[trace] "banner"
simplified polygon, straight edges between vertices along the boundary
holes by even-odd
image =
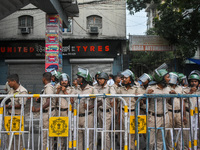
[[[130,35],[129,38],[129,50],[132,51],[171,51],[173,50],[173,46],[168,43],[165,39],[158,36],[152,35],[143,35],[145,36],[141,35],[141,36]]]

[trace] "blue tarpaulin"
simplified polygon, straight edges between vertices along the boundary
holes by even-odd
[[[189,60],[199,65],[200,65],[200,60],[198,59],[194,59],[190,58],[187,60]]]

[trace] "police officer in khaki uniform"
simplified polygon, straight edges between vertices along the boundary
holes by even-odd
[[[106,122],[106,126],[105,128],[106,130],[110,130],[111,128],[111,118],[112,120],[113,116],[111,116],[111,107],[113,107],[114,101],[114,99],[112,98],[106,98],[106,100],[105,102],[103,98],[97,100],[101,100],[100,101],[98,112],[98,117],[99,125],[102,129],[104,123],[105,123],[103,119],[105,117]],[[116,94],[114,88],[108,85],[107,82],[109,79],[109,77],[107,73],[103,72],[102,71],[98,78],[99,86],[98,90],[97,88],[99,94]],[[107,137],[103,140],[107,140],[105,141],[107,142],[103,141],[105,146],[106,144],[106,147],[101,148],[107,150],[110,150],[111,146],[110,137],[110,133],[108,132],[106,132],[104,137]],[[103,105],[107,106],[106,107],[106,109],[104,110]],[[105,111],[106,116],[104,116],[104,112],[103,111]],[[115,102],[116,106],[117,106],[117,101],[116,104]],[[105,103],[105,104],[102,103],[106,102]],[[117,111],[116,108],[115,110]]]
[[[94,99],[90,98],[84,98],[80,99],[80,104],[78,98],[79,108],[79,128],[85,128],[85,121],[87,121],[88,128],[93,128],[94,126]],[[93,80],[92,79],[89,73],[88,69],[80,68],[78,68],[77,79],[77,81],[79,85],[77,90],[77,94],[96,94],[99,92],[87,83]],[[88,136],[86,140],[85,137],[85,130],[78,130],[78,149],[81,150],[85,149],[86,146],[86,149],[93,149],[93,135],[94,131],[92,130],[89,131],[89,138]],[[86,141],[89,140],[89,147],[87,147],[87,145]],[[88,100],[88,104],[87,106],[87,102]],[[87,109],[88,107],[88,111],[87,113]],[[86,116],[87,114],[87,118]],[[87,134],[86,135],[87,137]]]
[[[112,86],[115,90],[117,92],[121,86],[120,84],[121,80],[121,76],[119,75],[115,75],[114,78],[114,82],[115,82]]]
[[[60,80],[60,84],[57,88],[56,94],[68,95],[72,94],[76,94],[75,89],[72,87],[70,87],[70,80],[69,76],[66,73],[62,73],[59,80]],[[65,117],[69,116],[68,115],[68,108],[69,110],[68,104],[69,106],[68,101],[68,99],[64,98],[57,98],[56,100],[57,106],[57,110],[58,116]],[[65,148],[66,144],[65,146],[66,140],[66,138],[61,138],[61,149],[63,150],[67,148]],[[60,116],[59,113],[59,107],[60,109]]]
[[[138,87],[137,93],[141,94],[145,94],[146,92],[147,86],[148,88],[149,83],[153,81],[153,77],[149,74],[145,73],[144,74],[140,76],[138,81],[140,84],[139,89]],[[140,114],[145,115],[146,113],[146,99],[145,99],[141,102],[143,103],[140,107]]]
[[[166,113],[163,109],[163,99],[161,98],[157,98],[157,110],[156,114],[157,114],[156,118],[156,122],[155,121],[155,116],[154,103],[154,99],[149,99],[149,110],[148,123],[148,127],[155,127],[155,126],[155,122],[158,129],[158,127],[168,127],[169,125],[169,119],[168,110],[166,107]],[[170,88],[166,85],[168,84],[170,80],[169,75],[166,69],[161,69],[157,70],[157,68],[154,73],[154,79],[157,83],[156,85],[152,85],[147,88],[147,94],[169,94],[170,90]],[[163,144],[161,130],[157,130],[157,147],[155,147],[159,150],[162,150]],[[155,145],[155,131],[153,128],[150,133],[150,142],[149,149],[152,150]],[[165,113],[165,125],[164,124],[164,113]],[[165,105],[166,106],[166,102]]]
[[[184,94],[200,94],[199,84],[200,82],[200,77],[198,72],[193,72],[195,71],[191,72],[189,76],[188,75],[189,88],[188,88],[184,90]],[[189,128],[193,126],[190,125],[189,119],[190,115],[189,114],[191,108],[194,112],[195,111],[195,107],[197,103],[197,98],[195,97],[191,97],[188,102],[188,99],[185,99],[186,115],[186,117],[188,121],[186,125],[185,124],[185,128]],[[190,132],[188,131],[184,131],[184,149],[188,149],[189,147],[189,143],[190,137],[189,139]],[[189,102],[190,104],[190,109],[189,106]]]
[[[56,111],[55,110],[56,102],[54,98],[48,98],[50,97],[41,99],[42,100],[43,122],[43,129],[48,129],[49,127],[49,108],[51,102],[51,117],[55,116]],[[50,94],[54,94],[55,88],[54,90],[54,86],[51,83],[51,73],[47,72],[45,72],[42,79],[43,83],[45,86],[44,85],[44,90],[43,94],[46,95]],[[43,149],[47,149],[47,131],[43,131]],[[39,108],[35,108],[33,105],[32,110],[34,112],[40,112],[40,106]],[[53,148],[54,144],[49,146],[51,147],[49,148]],[[51,138],[52,140],[54,139],[52,138]]]
[[[176,98],[176,96],[172,101],[172,99],[168,101],[168,105],[169,122],[169,128],[181,128],[181,113],[180,102],[180,98]],[[170,94],[183,94],[183,88],[181,86],[177,85],[178,83],[178,74],[175,72],[170,72],[169,74],[170,76],[169,87],[171,91],[170,90]],[[172,149],[171,137],[171,133],[172,132],[168,131],[167,136],[167,147],[168,149]],[[185,105],[183,100],[183,121],[186,125],[187,121],[185,114]],[[180,138],[177,144],[177,149],[181,149],[180,145],[181,143]],[[173,134],[177,135],[178,132],[177,131]],[[172,116],[173,113],[172,112],[174,108],[174,115]],[[174,126],[173,124],[174,121]],[[178,136],[180,137],[182,136]]]
[[[11,88],[8,94],[10,95],[11,94],[28,94],[28,92],[23,86],[19,84],[19,78],[17,74],[12,74],[7,77],[8,84],[10,87]],[[24,108],[27,100],[27,98],[14,98],[14,106],[12,105],[12,101],[7,104],[9,105],[6,105],[6,107],[8,110],[8,115],[11,115],[11,114],[12,112],[12,107],[14,107],[14,114],[12,114],[13,115],[24,115],[22,114],[21,114],[21,110],[22,104],[24,104]],[[15,135],[16,142],[15,146],[16,145],[15,149],[19,149],[18,148],[19,135]],[[21,150],[23,148],[22,139],[20,139],[21,143],[20,141],[20,146]],[[14,147],[13,145],[11,149],[14,149]],[[20,137],[22,137],[21,135]]]
[[[133,85],[135,84],[134,83],[135,77],[132,71],[128,69],[127,69],[120,74],[122,74],[124,78],[123,79],[123,84],[124,86],[119,88],[118,94],[139,94],[135,92],[137,91],[137,87]],[[128,106],[128,115],[130,118],[130,115],[134,115],[135,113],[135,104],[137,99],[132,97],[133,98],[125,97],[124,98]],[[131,134],[131,137],[130,141],[131,141],[130,145],[128,145],[132,150],[135,149],[135,145],[133,141],[134,141],[135,137],[135,135]],[[119,121],[122,121],[122,129],[124,129],[124,107],[122,107],[122,117],[121,119],[119,115]],[[123,133],[122,139],[124,139],[124,135]],[[120,110],[119,113],[117,114],[120,114]],[[129,135],[128,136],[129,138]]]
[[[51,83],[54,87],[55,91],[56,94],[57,87],[60,86],[60,81],[59,80],[61,76],[61,73],[59,71],[53,70],[51,73],[52,77],[51,75]]]

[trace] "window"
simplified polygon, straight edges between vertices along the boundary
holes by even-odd
[[[91,15],[93,16],[88,16],[87,19],[87,29],[88,29],[93,26],[96,26],[100,28],[101,30],[102,26],[102,17],[95,15]]]
[[[63,28],[63,33],[72,33],[72,21],[73,19],[72,18],[68,18],[68,21],[67,28]]]
[[[20,16],[19,19],[19,28],[27,27],[32,28],[33,28],[33,17],[31,16],[26,15],[24,16]]]

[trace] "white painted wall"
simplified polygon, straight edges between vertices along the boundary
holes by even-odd
[[[126,38],[126,0],[111,0],[98,2],[87,4],[84,3],[91,2],[91,0],[78,0],[79,6],[79,17],[74,17],[73,23],[72,34],[63,34],[63,38],[77,39],[83,38],[92,39],[90,38],[101,39],[107,39],[107,38],[111,39]],[[45,29],[46,13],[32,5],[31,3],[25,7],[3,19],[0,22],[0,40],[3,39],[31,39],[29,40],[44,39],[45,37]],[[94,36],[94,35],[89,34],[87,27],[87,17],[91,15],[97,15],[102,17],[102,29],[99,30],[99,34]],[[21,30],[18,27],[18,17],[24,15],[28,15],[33,16],[33,29],[30,34],[21,34]]]
[[[46,13],[45,13],[41,10],[30,4],[20,10],[12,14],[5,18],[0,21],[0,39],[40,39],[45,38],[45,20]],[[33,17],[33,29],[32,29],[30,34],[21,34],[21,31],[18,27],[18,17],[22,16],[23,15],[29,15]]]

